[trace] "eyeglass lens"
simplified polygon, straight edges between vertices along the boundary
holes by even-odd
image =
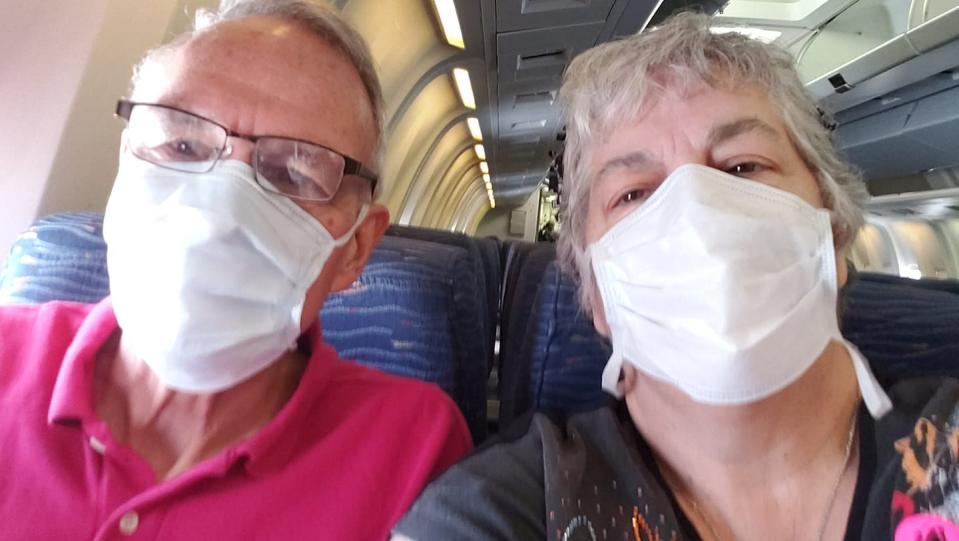
[[[210,121],[188,113],[165,107],[139,104],[132,108],[129,120],[127,142],[133,154],[142,159],[166,168],[188,172],[206,172],[211,170],[226,146],[227,132],[224,128]],[[331,199],[339,188],[345,165],[345,159],[335,152],[316,145],[278,137],[261,137],[256,139],[253,164],[257,174],[257,181],[264,189],[296,198],[323,201]]]

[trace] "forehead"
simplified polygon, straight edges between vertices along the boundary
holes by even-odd
[[[678,86],[669,86],[649,97],[636,115],[612,126],[600,140],[594,150],[603,155],[628,148],[634,150],[645,150],[658,154],[668,153],[680,144],[687,144],[695,148],[703,149],[712,140],[710,136],[716,128],[746,118],[755,120],[759,124],[771,127],[785,141],[791,140],[779,109],[762,89],[754,85],[719,84],[712,86],[697,81]]]
[[[323,39],[294,24],[271,17],[251,17],[222,23],[197,35],[159,60],[142,78],[134,92],[133,100],[155,102],[178,106],[208,117],[240,133],[280,135],[314,141],[368,162],[375,142],[376,133],[372,107],[359,74],[346,56]]]

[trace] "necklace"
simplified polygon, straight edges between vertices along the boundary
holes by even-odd
[[[843,461],[832,487],[825,512],[818,530],[817,540],[822,541],[838,494],[838,490],[845,472],[848,467],[856,432],[858,407],[856,407],[851,417],[845,449]],[[715,541],[721,540],[712,523],[701,509],[695,499],[691,498],[687,498],[696,513],[709,529],[710,533]]]

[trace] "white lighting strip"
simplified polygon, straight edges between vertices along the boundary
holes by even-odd
[[[478,119],[474,117],[467,118],[467,124],[470,132],[473,138],[477,141],[483,142],[482,131]]]
[[[434,5],[447,42],[452,46],[461,49],[465,49],[465,43],[456,10],[454,0],[434,0]]]
[[[486,159],[485,147],[481,144],[474,145],[474,150],[476,155],[480,161],[485,161]]]
[[[487,162],[484,161],[480,163],[480,169],[482,173],[489,174],[489,166]]]
[[[454,68],[452,72],[455,84],[461,100],[464,106],[470,109],[476,110],[476,103],[471,84],[469,73],[465,68]]]

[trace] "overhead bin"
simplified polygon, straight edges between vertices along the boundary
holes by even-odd
[[[906,2],[902,0],[860,0],[815,32],[797,51],[797,65],[808,90],[817,98],[839,109],[850,107],[874,96],[855,91],[858,85],[938,48],[956,41],[959,36],[959,0],[918,1]],[[959,64],[959,57],[949,54],[952,65],[939,65],[951,62],[948,57],[912,70],[908,80],[898,80],[900,86],[917,81]],[[849,93],[840,101],[832,98]]]

